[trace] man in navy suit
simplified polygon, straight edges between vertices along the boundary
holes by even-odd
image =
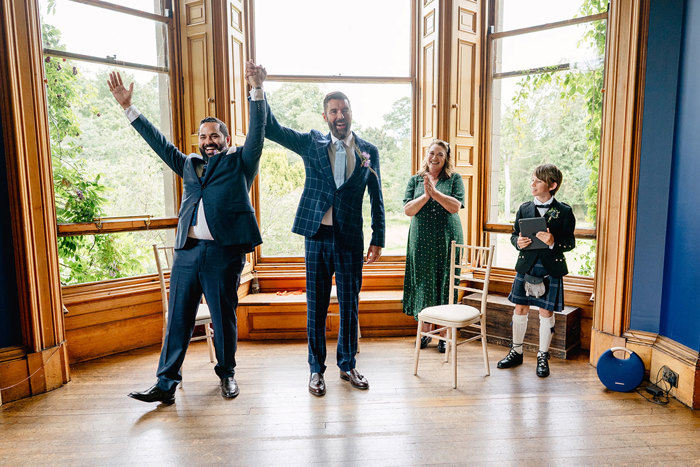
[[[325,135],[315,130],[303,133],[281,126],[267,107],[266,137],[301,155],[304,163],[306,176],[304,188],[294,221],[292,231],[305,237],[308,353],[310,372],[309,391],[316,396],[323,396],[326,391],[324,376],[326,353],[325,327],[332,286],[332,278],[335,273],[340,313],[340,325],[337,352],[337,364],[340,369],[340,378],[349,382],[356,389],[369,389],[368,380],[355,369],[358,337],[358,299],[361,286],[364,249],[362,225],[362,201],[366,188],[370,195],[372,236],[367,253],[367,264],[379,259],[385,238],[385,223],[378,150],[376,146],[360,138],[351,131],[352,113],[349,100],[342,92],[332,92],[325,97],[323,103],[323,116],[331,132]]]
[[[182,153],[159,132],[132,104],[133,82],[126,90],[119,73],[112,73],[108,82],[110,91],[124,109],[132,125],[166,164],[183,179],[184,191],[178,217],[174,259],[170,280],[170,296],[167,328],[157,372],[157,383],[145,392],[130,392],[129,397],[146,402],[173,403],[175,390],[181,379],[181,367],[192,335],[197,309],[204,293],[212,318],[217,363],[215,370],[220,379],[221,395],[226,398],[237,397],[239,389],[234,377],[237,340],[236,308],[238,303],[237,292],[246,254],[262,241],[248,193],[258,170],[263,145],[266,108],[262,86],[264,79],[261,69],[250,62],[246,66],[246,77],[251,88],[249,131],[244,146],[228,148],[231,140],[226,124],[213,117],[202,119],[199,130],[199,147],[201,155]]]

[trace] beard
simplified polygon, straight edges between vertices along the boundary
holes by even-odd
[[[344,140],[348,135],[350,131],[351,122],[346,119],[341,120],[337,120],[334,122],[328,122],[328,126],[333,136],[339,139]],[[339,129],[337,126],[339,123],[344,123],[345,125],[344,127]]]
[[[219,145],[212,144],[210,144],[206,146],[201,146],[199,147],[201,155],[203,156],[204,160],[208,160],[210,156],[206,153],[206,149],[210,148],[214,148],[215,150],[215,154],[223,151],[227,147],[223,144]]]

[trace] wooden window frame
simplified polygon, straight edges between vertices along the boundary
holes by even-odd
[[[490,234],[511,234],[513,230],[513,223],[494,223],[488,222],[488,215],[490,199],[490,184],[492,121],[492,83],[494,79],[510,76],[529,75],[552,71],[552,67],[547,66],[496,74],[492,69],[492,62],[494,50],[493,44],[494,40],[569,26],[603,20],[609,21],[609,11],[581,17],[546,23],[505,31],[491,32],[495,27],[496,0],[487,0],[487,22],[484,32],[483,38],[485,42],[483,62],[483,81],[485,85],[482,102],[483,116],[482,125],[484,138],[482,139],[483,169],[481,173],[483,181],[482,186],[482,201],[481,208],[484,221],[482,229],[485,238]],[[571,275],[564,279],[566,284],[578,285],[593,292],[594,277],[578,276]],[[576,228],[574,234],[575,238],[591,240],[597,240],[597,227],[591,228]],[[556,67],[556,71],[570,68],[568,63]],[[515,273],[506,274],[511,281]],[[608,52],[606,46],[604,57],[604,63]],[[504,268],[502,272],[513,271]]]
[[[319,83],[359,83],[382,84],[402,83],[412,85],[411,96],[413,104],[418,102],[419,96],[417,55],[418,51],[418,14],[420,6],[419,2],[410,2],[411,15],[410,36],[411,46],[409,75],[405,77],[383,76],[362,76],[312,75],[271,74],[267,76],[267,81]],[[305,277],[304,256],[289,256],[267,257],[262,254],[262,247],[258,245],[252,255],[254,267],[258,276],[262,278],[277,278],[283,276],[288,279],[285,283],[296,284],[298,279]],[[370,284],[363,284],[364,288],[372,287],[373,277],[380,277],[381,287],[400,288],[403,281],[403,272],[405,264],[405,255],[384,255],[375,263],[364,267],[363,276],[370,279]],[[417,132],[418,120],[416,105],[413,105],[413,111],[411,117],[412,132],[411,137],[411,174],[417,170],[419,145]],[[247,0],[249,23],[246,39],[250,57],[255,57],[255,0]],[[260,204],[259,183],[256,178],[252,193],[253,203],[258,219],[260,215]]]
[[[73,2],[127,14],[133,16],[163,23],[167,29],[167,48],[168,66],[162,67],[110,59],[58,50],[43,48],[43,55],[80,61],[167,74],[169,78],[169,92],[172,112],[171,117],[173,140],[179,140],[178,131],[180,118],[179,113],[179,106],[175,105],[180,87],[176,74],[179,62],[175,46],[178,35],[173,17],[172,0],[163,0],[163,14],[156,14],[115,4],[102,0],[69,0]],[[177,228],[178,216],[159,217],[155,218],[149,215],[130,215],[128,216],[114,216],[97,218],[90,222],[57,224],[57,236],[61,237],[105,234]],[[173,173],[175,197],[174,201],[175,211],[179,209],[182,193],[182,180]],[[112,281],[112,278],[98,282],[103,283]],[[153,274],[146,274],[142,276],[149,276]]]

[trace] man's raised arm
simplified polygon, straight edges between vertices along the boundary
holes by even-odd
[[[184,166],[187,156],[165,138],[165,136],[141,114],[132,103],[133,89],[134,85],[132,81],[128,89],[124,86],[121,76],[118,72],[111,72],[108,81],[109,90],[125,111],[127,117],[133,126],[156,153],[176,174],[182,177]]]
[[[265,135],[266,105],[262,85],[267,74],[265,70],[262,66],[256,66],[251,59],[246,64],[246,78],[252,89],[250,95],[250,110],[248,130],[242,152],[242,158],[246,177],[249,185],[251,185],[254,178],[258,171]],[[228,152],[237,150],[233,146]]]

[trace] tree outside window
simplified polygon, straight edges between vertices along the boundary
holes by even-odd
[[[44,80],[46,86],[57,220],[59,225],[108,222],[111,217],[161,218],[174,216],[174,179],[172,174],[129,125],[122,109],[116,105],[106,85],[108,73],[116,68],[109,62],[131,60],[130,71],[120,70],[127,82],[135,81],[135,106],[168,135],[171,131],[167,61],[167,29],[162,22],[100,8],[99,4],[85,5],[63,0],[41,1]],[[64,285],[150,273],[156,270],[150,245],[167,241],[168,231],[148,231],[113,234],[61,236],[58,240],[61,280]],[[83,19],[91,17],[87,31]]]
[[[602,107],[603,67],[605,50],[607,2],[596,0],[533,1],[494,0],[494,30],[490,36],[490,106],[491,110],[490,163],[487,222],[492,230],[491,241],[497,247],[495,265],[512,268],[515,263],[515,252],[506,235],[497,235],[495,226],[511,223],[520,204],[531,199],[529,183],[532,171],[538,164],[555,163],[562,171],[565,178],[556,198],[571,205],[577,218],[577,229],[595,229]],[[591,277],[595,261],[595,241],[580,239],[574,252],[567,253],[572,272]]]

